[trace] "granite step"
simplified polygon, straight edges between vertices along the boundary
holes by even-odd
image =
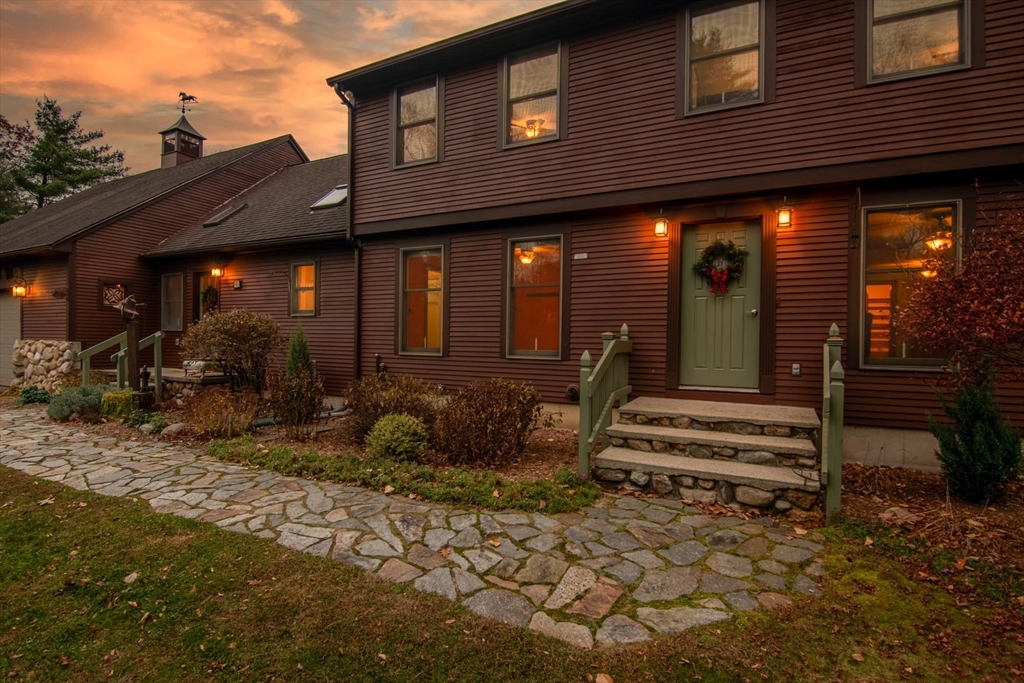
[[[710,429],[718,429],[719,425],[748,425],[762,428],[749,430],[754,433],[764,433],[764,427],[788,427],[792,431],[807,433],[820,428],[820,420],[813,409],[793,406],[745,404],[708,401],[685,400],[644,396],[629,402],[619,410],[620,418],[625,417],[630,421],[635,421],[638,416],[645,422],[658,422],[664,425],[671,424],[672,420],[683,418],[705,425],[712,425]],[[776,433],[770,435],[779,436],[784,434]],[[779,432],[786,430],[773,430]]]
[[[776,437],[661,426],[657,424],[638,424],[618,423],[607,428],[606,433],[615,445],[642,451],[667,453],[677,457],[686,456],[709,459],[729,459],[744,463],[780,466],[818,467],[818,454],[815,444],[808,438]]]

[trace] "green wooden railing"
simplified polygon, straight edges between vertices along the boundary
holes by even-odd
[[[611,425],[612,409],[617,402],[621,405],[632,391],[629,381],[629,355],[632,350],[632,342],[628,337],[628,326],[623,324],[620,331],[620,338],[616,340],[613,332],[602,333],[603,355],[593,369],[589,351],[585,350],[581,357],[580,384],[580,417],[578,473],[581,478],[589,477],[590,455],[599,437],[603,446],[607,446],[606,428]]]
[[[841,501],[841,483],[843,443],[844,387],[844,373],[841,362],[841,348],[844,340],[839,336],[839,328],[834,322],[830,327],[828,339],[823,346],[823,389],[821,447],[822,451],[821,480],[826,489],[826,523],[832,523],[840,511]]]
[[[140,340],[138,346],[140,351],[151,346],[154,348],[153,378],[153,385],[156,401],[162,401],[162,341],[165,335],[164,331],[160,331]],[[115,362],[117,367],[117,382],[120,389],[124,388],[127,381],[127,348],[123,347],[117,353],[111,356],[111,361]]]
[[[83,385],[90,383],[91,368],[91,360],[93,356],[115,345],[119,346],[119,351],[109,358],[116,363],[117,373],[117,384],[119,389],[124,389],[127,383],[127,332],[122,332],[79,353],[82,370],[82,381]],[[153,373],[155,397],[157,401],[162,400],[162,340],[165,336],[164,332],[160,331],[139,341],[139,350],[154,346],[154,364]]]

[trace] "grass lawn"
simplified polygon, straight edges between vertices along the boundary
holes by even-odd
[[[825,557],[830,576],[823,597],[802,602],[785,612],[753,614],[643,646],[614,651],[580,651],[532,633],[479,618],[439,598],[420,594],[407,585],[389,585],[350,567],[297,553],[260,539],[233,534],[205,524],[150,512],[144,503],[80,492],[0,467],[0,675],[8,680],[301,681],[584,681],[603,672],[616,681],[880,681],[1017,680],[1014,671],[1024,659],[1024,638],[1011,625],[1020,608],[975,601],[966,607],[935,582],[912,580],[902,553],[912,552],[895,541],[864,544],[865,527],[842,528]]]

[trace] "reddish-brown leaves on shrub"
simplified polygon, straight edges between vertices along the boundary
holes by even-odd
[[[441,389],[435,385],[428,384],[417,378],[405,375],[390,375],[382,373],[354,381],[346,393],[346,406],[350,411],[345,427],[347,435],[353,440],[361,442],[380,419],[388,414],[406,414],[420,419],[429,428],[433,425],[441,398]]]
[[[186,423],[197,435],[220,438],[231,438],[247,432],[255,417],[258,409],[259,400],[256,394],[245,392],[232,392],[220,387],[211,387],[203,390],[194,395],[186,402],[184,413]]]
[[[451,399],[439,412],[434,427],[434,440],[437,450],[446,455],[452,463],[475,462],[492,465],[502,464],[524,452],[530,435],[535,427],[541,412],[540,395],[532,385],[501,378],[470,383]]]

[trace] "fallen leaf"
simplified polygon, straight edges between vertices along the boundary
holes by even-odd
[[[496,538],[492,538],[489,542],[492,546],[497,547],[498,547],[502,544],[500,540]]]
[[[614,683],[613,679],[610,675],[602,673],[598,673],[595,678],[595,683]]]
[[[36,503],[41,506],[49,505],[54,503],[54,500],[52,496],[41,500]]]
[[[545,509],[547,504],[545,500],[544,501],[543,499],[539,501],[538,506],[539,509]]]
[[[379,652],[378,657],[382,663],[383,662],[386,661],[387,658],[385,654]]]
[[[297,669],[298,671],[302,671],[303,669],[303,667],[301,663],[297,664]]]
[[[124,577],[123,582],[127,584],[133,583],[139,576],[138,572],[133,572],[128,575]]]
[[[132,607],[138,609],[139,606],[137,602],[135,601],[129,601],[128,604]]]
[[[452,552],[451,548],[447,547],[443,548],[439,551],[442,556],[446,558],[450,558]]]
[[[853,652],[852,657],[855,661],[861,662],[865,661],[865,657],[863,654],[859,653],[854,653]]]
[[[228,644],[228,649],[235,649],[237,646],[237,642],[236,642],[233,641]]]
[[[139,622],[141,624],[145,622],[149,617],[150,616],[150,612],[145,612]]]
[[[807,534],[809,532],[805,529],[800,527],[794,527],[794,532],[798,535],[802,536]]]
[[[390,485],[386,485],[384,489],[384,494],[389,494],[394,492],[395,488],[394,487]]]
[[[501,495],[500,491],[496,489],[491,494],[493,498],[499,498],[502,496]]]
[[[874,542],[869,536],[865,540],[865,546],[873,546]]]

